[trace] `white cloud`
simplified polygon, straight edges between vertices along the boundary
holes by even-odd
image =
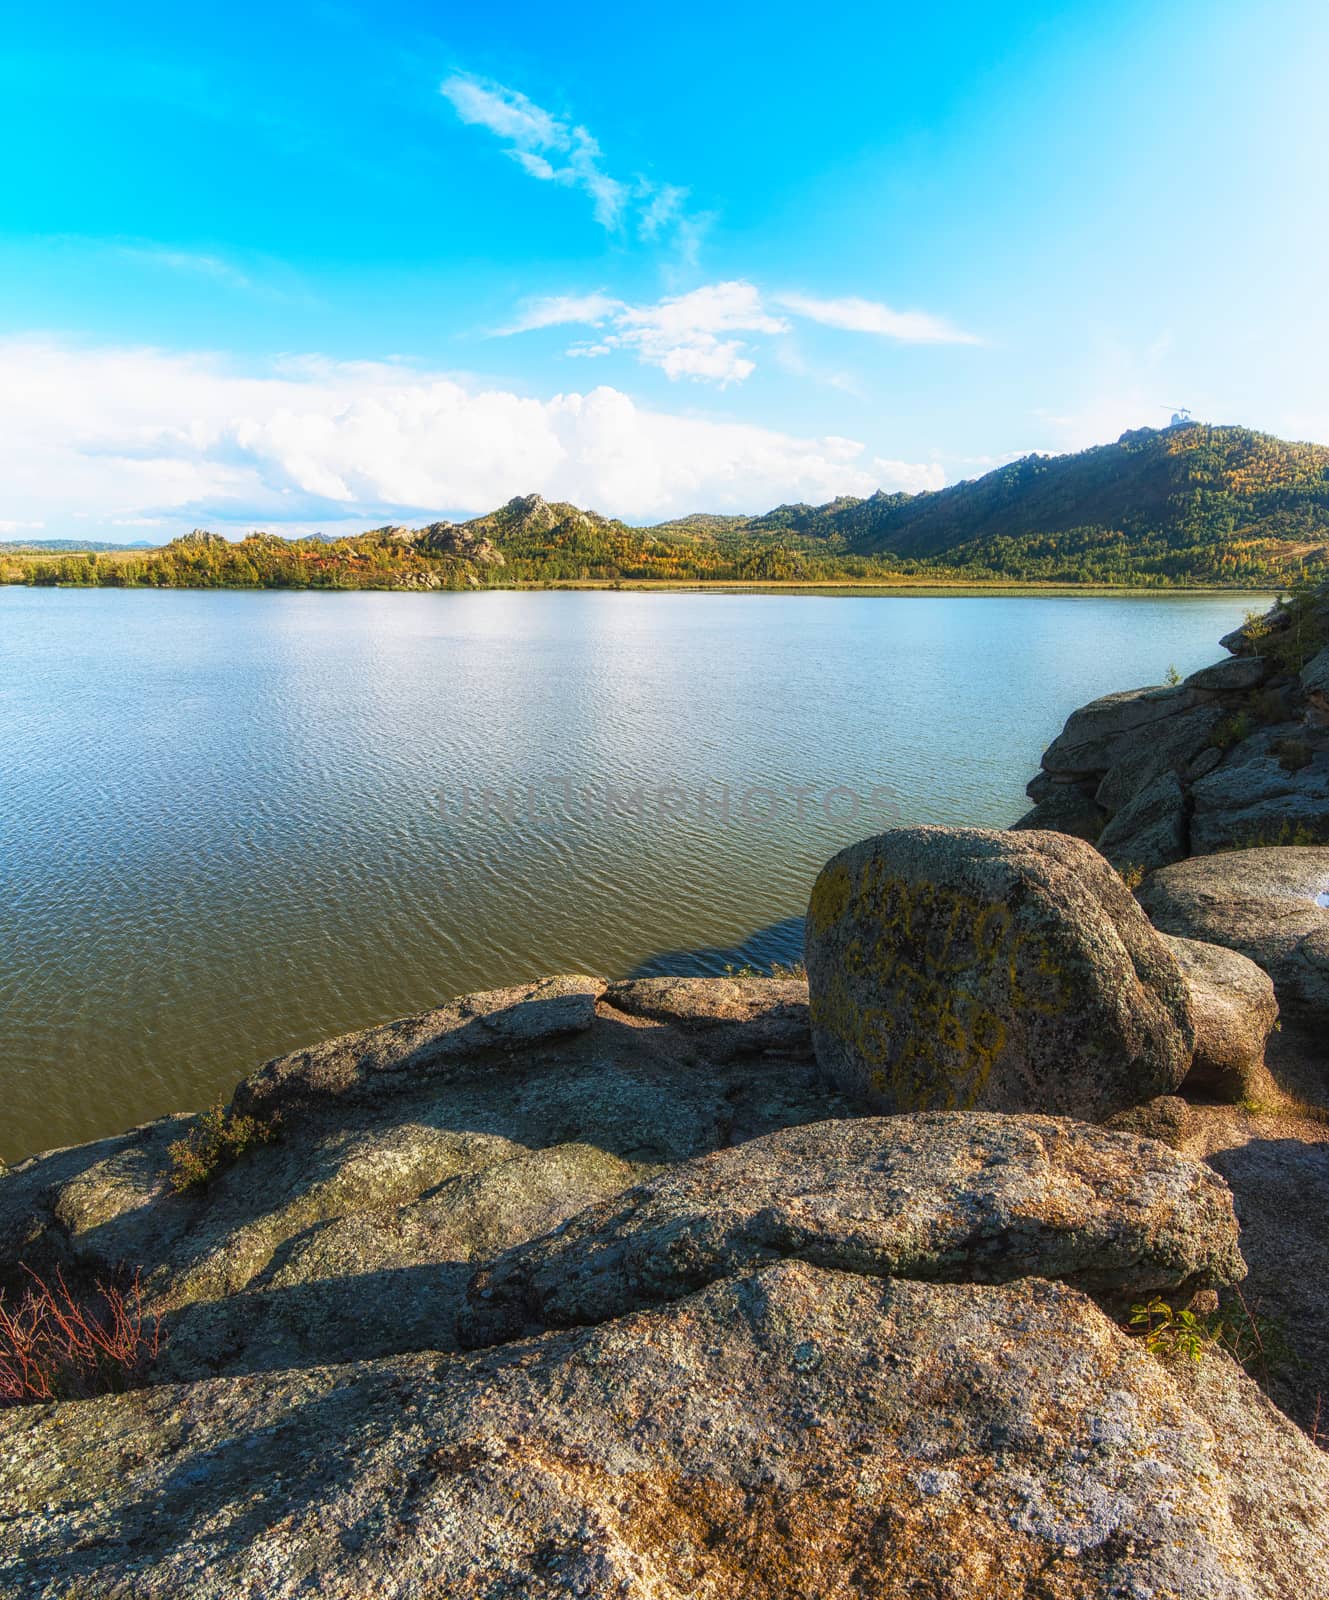
[[[659,368],[672,379],[693,378],[725,384],[744,380],[755,368],[747,342],[735,334],[779,334],[788,330],[788,320],[768,312],[755,285],[738,280],[711,285],[646,306],[635,306],[602,294],[558,296],[528,302],[504,334],[562,325],[610,326],[599,338],[572,346],[569,355],[597,358],[620,349],[635,354],[641,363]]]
[[[509,335],[557,326],[572,325],[600,325],[606,318],[625,309],[624,303],[598,291],[590,294],[543,297],[526,302],[512,324],[498,331],[500,335]]]
[[[975,344],[981,342],[978,338],[955,327],[944,319],[929,313],[916,311],[901,312],[879,303],[856,297],[825,299],[794,293],[785,293],[773,297],[775,304],[799,316],[824,325],[855,332],[875,334],[905,342]]]
[[[336,362],[317,357],[291,358],[246,372],[208,353],[75,346],[34,339],[0,340],[0,481],[6,486],[2,509],[17,522],[40,518],[50,529],[160,523],[164,534],[201,525],[295,530],[483,511],[519,493],[534,491],[631,518],[661,518],[696,509],[758,511],[782,501],[871,493],[877,487],[930,486],[940,468],[873,458],[859,441],[798,436],[752,424],[648,410],[609,386],[537,399],[395,364]],[[707,319],[720,332],[739,311],[736,299],[725,312],[716,301],[685,326]]]
[[[591,349],[595,355],[614,347],[630,349],[645,364],[657,366],[672,379],[683,377],[726,383],[743,380],[755,369],[744,340],[723,336],[738,333],[783,333],[789,324],[764,310],[759,292],[750,282],[730,281],[700,288],[684,295],[666,298],[649,307],[624,306],[614,317],[617,330]]]
[[[671,184],[659,184],[640,177],[627,182],[607,172],[599,144],[585,127],[550,113],[517,89],[459,72],[444,80],[439,89],[465,124],[482,127],[508,144],[507,154],[532,178],[582,190],[592,199],[595,219],[608,230],[621,228],[629,212],[635,212],[637,236],[650,241],[672,232],[684,259],[694,259],[702,220],[688,217],[683,207],[689,191]]]
[[[660,368],[672,379],[685,377],[727,384],[744,380],[755,370],[751,341],[733,335],[783,335],[792,329],[786,311],[821,322],[917,341],[975,343],[980,342],[928,313],[893,313],[887,308],[864,300],[821,301],[798,296],[765,297],[756,285],[744,279],[713,284],[645,306],[635,306],[603,294],[554,296],[528,302],[505,334],[563,325],[582,324],[609,329],[596,338],[570,347],[570,356],[599,357],[620,349],[633,352],[642,363]],[[811,371],[801,357],[788,348],[780,354],[781,364],[790,370]],[[837,372],[823,381],[853,392],[852,376]]]
[[[440,91],[451,103],[463,122],[484,127],[522,149],[567,148],[571,140],[567,127],[520,92],[456,73],[443,83]]]
[[[872,469],[880,487],[892,492],[916,493],[938,490],[945,486],[946,478],[944,469],[939,462],[916,463],[873,457]]]

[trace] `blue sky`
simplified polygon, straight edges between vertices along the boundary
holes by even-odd
[[[146,4],[74,5],[9,19],[0,100],[7,168],[0,207],[0,536],[155,538],[190,526],[336,529],[475,512],[531,489],[637,520],[951,482],[1026,451],[1081,448],[1189,405],[1198,416],[1329,441],[1329,313],[1326,309],[1329,9],[1319,0],[1280,3],[839,5],[613,7]]]

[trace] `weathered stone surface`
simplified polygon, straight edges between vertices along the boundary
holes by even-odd
[[[1105,1125],[1109,1129],[1159,1141],[1175,1149],[1183,1148],[1189,1131],[1192,1118],[1192,1108],[1186,1100],[1177,1095],[1166,1095],[1115,1114]]]
[[[1188,783],[1192,783],[1220,765],[1223,758],[1223,752],[1215,746],[1209,746],[1198,754],[1188,765],[1185,776]]]
[[[1130,868],[1152,870],[1186,856],[1188,838],[1186,797],[1175,773],[1169,770],[1163,772],[1144,787],[1113,817],[1100,834],[1097,848],[1120,872]]]
[[[1316,899],[1329,893],[1329,847],[1277,847],[1235,851],[1181,861],[1151,874],[1140,887],[1137,897],[1157,928],[1166,933],[1222,945],[1246,955],[1271,976],[1281,1007],[1304,1005],[1329,1014],[1329,910]]]
[[[154,1369],[154,1381],[170,1381],[374,1357],[424,1349],[447,1350],[457,1347],[456,1321],[475,1262],[493,1257],[512,1244],[543,1235],[590,1204],[624,1190],[647,1172],[588,1144],[563,1144],[531,1152],[512,1146],[510,1155],[456,1176],[412,1202],[349,1213],[294,1235],[246,1287],[219,1300],[193,1299],[163,1317],[164,1351]]]
[[[186,1134],[193,1118],[172,1117],[120,1137],[20,1163],[0,1183],[0,1285],[21,1286],[20,1260],[80,1277],[141,1266],[152,1307],[166,1312],[169,1342],[162,1373],[182,1377],[268,1369],[451,1344],[454,1311],[474,1265],[673,1162],[786,1125],[848,1114],[848,1105],[827,1087],[810,1048],[805,985],[797,981],[701,979],[668,984],[618,986],[620,1003],[656,1016],[635,1015],[602,999],[585,1031],[543,1037],[514,1052],[486,1049],[445,1060],[426,1050],[396,1064],[381,1092],[313,1095],[282,1120],[280,1142],[253,1149],[200,1192],[179,1196],[169,1190],[167,1145]],[[415,1023],[370,1033],[364,1065],[339,1041],[340,1082],[360,1085],[377,1059],[382,1039],[415,1032]]]
[[[332,1098],[378,1098],[393,1091],[399,1082],[415,1088],[426,1073],[444,1074],[451,1066],[488,1054],[516,1050],[589,1029],[605,980],[578,975],[551,977],[529,985],[469,995],[434,1010],[375,1029],[334,1039],[271,1061],[241,1085],[234,1098],[237,1109],[252,1114],[285,1116]]]
[[[1185,986],[1174,961],[1115,872],[1091,846],[1065,835],[919,827],[899,829],[861,842],[832,858],[813,887],[806,948],[815,1050],[832,1083],[875,1111],[975,1106],[1006,1111],[1044,1111],[1096,1120],[1177,1087],[1190,1063],[1195,1038]]]
[[[1300,681],[1307,697],[1306,722],[1312,726],[1319,728],[1329,727],[1329,647],[1317,653],[1303,668],[1300,674]]]
[[[83,1273],[126,1260],[146,1267],[151,1309],[164,1310],[169,1344],[148,1388],[123,1396],[0,1412],[0,1592],[24,1600],[281,1600],[303,1594],[485,1597],[616,1595],[622,1600],[787,1600],[790,1595],[912,1595],[922,1600],[1113,1600],[1149,1594],[1180,1600],[1304,1600],[1326,1588],[1329,1493],[1325,1462],[1220,1354],[1166,1369],[1061,1275],[1110,1304],[1239,1274],[1231,1200],[1217,1178],[1157,1145],[1063,1120],[968,1114],[856,1120],[811,1059],[801,984],[746,979],[612,986],[579,1031],[534,1029],[528,1044],[390,1056],[382,1094],[368,1091],[383,1036],[314,1085],[297,1076],[282,1142],[256,1148],[197,1196],[172,1196],[164,1183],[165,1151],[187,1117],[22,1164],[0,1179],[0,1246]],[[1266,1281],[1290,1271],[1291,1321],[1323,1318],[1317,1170],[1255,1139],[1230,1157],[1234,1183],[1247,1183]],[[467,1283],[532,1282],[560,1250],[572,1254],[555,1289],[581,1284],[609,1322],[464,1355],[454,1353]],[[1290,1254],[1276,1217],[1310,1196],[1297,1250]]]
[[[803,979],[651,977],[612,983],[605,992],[605,1003],[628,1015],[676,1026],[686,1031],[704,1030],[710,1034],[708,1049],[757,1052],[769,1049],[803,1051],[811,1049],[807,982]]]
[[[1202,753],[1209,750],[1226,713],[1220,705],[1201,705],[1160,722],[1148,724],[1134,737],[1124,741],[1112,766],[1098,784],[1095,799],[1109,813],[1119,812],[1130,804],[1161,775],[1185,771]]]
[[[1277,1095],[1265,1063],[1266,1044],[1279,1015],[1273,982],[1265,971],[1239,952],[1199,940],[1163,935],[1189,987],[1196,1028],[1196,1052],[1184,1086],[1224,1099],[1268,1102]]]
[[[165,1389],[1,1416],[0,1585],[17,1600],[68,1595],[276,1600],[316,1590],[327,1596],[618,1596],[625,1600],[786,1600],[791,1594],[1074,1600],[1167,1594],[1173,1600],[1277,1600],[1326,1592],[1329,1575],[1329,1464],[1229,1366],[1173,1375],[1074,1290],[1032,1279],[997,1287],[874,1280],[798,1262],[726,1280],[664,1310],[459,1359],[426,1355]]]
[[[1026,785],[1026,794],[1036,804],[1050,797],[1053,792],[1065,784],[1078,784],[1079,780],[1069,779],[1060,779],[1041,769]]]
[[[1198,698],[1183,686],[1158,686],[1107,695],[1072,713],[1059,737],[1044,752],[1041,765],[1048,772],[1080,775],[1103,774],[1116,763],[1126,748],[1138,738],[1140,731],[1194,708]]]
[[[1311,841],[1329,841],[1329,750],[1307,745],[1305,765],[1289,765],[1285,754],[1290,745],[1302,745],[1304,730],[1294,724],[1259,729],[1228,752],[1221,765],[1192,784],[1190,838],[1192,853],[1203,855],[1222,850]]]
[[[683,1164],[607,1202],[588,1207],[553,1235],[516,1248],[475,1274],[460,1334],[466,1344],[493,1344],[553,1327],[595,1323],[686,1294],[714,1281],[783,1256],[879,1276],[992,1283],[1029,1275],[1063,1279],[1121,1302],[1236,1280],[1244,1276],[1230,1194],[1206,1169],[1149,1141],[1062,1119],[953,1112],[829,1122],[780,1132]]]
[[[1100,836],[1108,814],[1076,784],[1050,784],[1045,797],[1038,800],[1034,807],[1012,825],[1012,831],[1038,831],[1049,830],[1065,833],[1092,843]]]
[[[1189,675],[1184,681],[1184,687],[1209,691],[1238,692],[1255,688],[1265,681],[1271,670],[1271,664],[1260,656],[1247,655],[1227,658]]]

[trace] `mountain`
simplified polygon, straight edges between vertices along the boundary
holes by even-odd
[[[92,541],[78,541],[70,539],[50,539],[44,540],[0,541],[0,552],[19,553],[37,551],[51,553],[114,552],[157,548],[150,541],[137,541],[133,543],[116,543]]]
[[[866,500],[839,500],[822,507],[785,506],[745,524],[748,535],[777,530],[850,552],[1034,576],[1060,564],[1082,577],[1085,566],[1240,578],[1247,569],[1324,564],[1329,543],[1329,448],[1290,442],[1246,429],[1192,423],[1126,433],[1115,443],[1060,457],[1029,455],[976,479],[919,495],[875,495]]]
[[[1116,443],[1062,456],[1031,455],[940,491],[837,498],[823,505],[787,504],[754,518],[700,513],[641,528],[565,503],[527,494],[470,521],[382,527],[359,535],[288,540],[260,532],[235,543],[198,530],[156,551],[69,545],[81,555],[0,546],[0,582],[184,586],[435,588],[616,580],[839,581],[877,582],[928,577],[1159,585],[1197,583],[1260,587],[1329,576],[1329,449],[1234,427],[1189,423],[1125,433]]]

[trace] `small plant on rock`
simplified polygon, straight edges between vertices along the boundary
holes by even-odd
[[[1212,746],[1224,752],[1249,737],[1254,727],[1250,716],[1245,710],[1239,710],[1223,718],[1214,729],[1209,741]]]
[[[1278,758],[1280,766],[1283,770],[1291,773],[1301,770],[1311,764],[1314,753],[1307,740],[1295,738],[1284,738],[1275,742],[1272,747],[1273,754]]]
[[[1324,826],[1317,827],[1307,823],[1286,819],[1278,828],[1268,827],[1252,830],[1234,841],[1230,846],[1223,846],[1223,850],[1238,850],[1284,846],[1316,846],[1326,842]]]
[[[1250,1304],[1234,1285],[1224,1305],[1212,1311],[1195,1311],[1188,1308],[1174,1308],[1158,1297],[1131,1308],[1129,1326],[1141,1336],[1149,1352],[1162,1358],[1179,1357],[1200,1361],[1210,1350],[1222,1349],[1266,1390],[1277,1372],[1298,1364],[1277,1323]]]
[[[250,1148],[273,1142],[279,1135],[278,1119],[263,1120],[216,1105],[200,1115],[186,1137],[169,1145],[167,1152],[170,1160],[169,1181],[176,1194],[205,1187],[218,1173],[231,1165]]]
[[[766,978],[787,980],[792,979],[806,980],[807,975],[806,966],[801,960],[790,963],[772,962],[765,968],[748,963],[742,965],[726,964],[724,971],[725,976],[732,979],[743,979]]]
[[[1150,1353],[1162,1357],[1181,1357],[1198,1361],[1220,1341],[1209,1317],[1184,1308],[1175,1309],[1157,1296],[1146,1303],[1132,1306],[1130,1316],[1130,1326],[1137,1330]]]
[[[807,970],[804,962],[799,960],[788,963],[772,962],[770,970],[770,976],[775,979],[792,980],[807,980]]]
[[[144,1317],[138,1273],[126,1287],[98,1279],[89,1294],[75,1295],[58,1269],[51,1284],[26,1267],[31,1283],[11,1309],[0,1291],[0,1407],[121,1392],[141,1384],[161,1345],[161,1328],[156,1318]]]

